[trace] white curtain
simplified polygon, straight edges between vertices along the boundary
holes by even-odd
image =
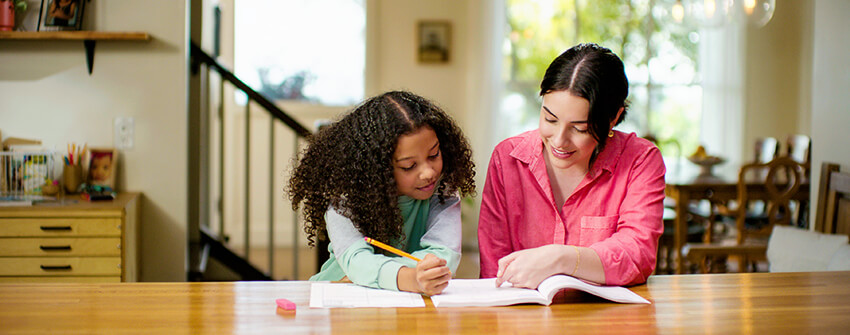
[[[700,141],[706,148],[709,154],[722,156],[728,160],[725,165],[735,167],[743,163],[742,148],[745,99],[744,95],[745,37],[743,24],[728,24],[721,27],[705,28],[700,29],[700,73],[702,80],[703,95],[702,104],[702,119],[700,131]]]
[[[470,44],[467,61],[469,68],[467,75],[467,91],[469,95],[463,121],[464,130],[470,141],[473,148],[473,158],[477,166],[476,183],[478,190],[478,195],[471,206],[463,205],[464,236],[463,245],[464,249],[477,250],[477,227],[480,199],[484,184],[487,168],[492,151],[496,144],[504,138],[498,130],[503,127],[500,115],[500,106],[502,91],[504,84],[501,77],[502,57],[501,45],[504,39],[506,26],[505,13],[505,0],[469,0],[467,4],[468,13]]]

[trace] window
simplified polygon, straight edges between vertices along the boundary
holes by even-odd
[[[364,85],[366,18],[365,0],[235,0],[235,34],[235,74],[257,91],[274,100],[298,100],[328,105],[352,105],[363,99]]]
[[[659,139],[661,150],[665,156],[684,156],[698,146],[702,90],[699,81],[698,47],[700,36],[695,27],[673,21],[670,11],[675,0],[629,0],[607,1],[557,0],[506,0],[508,28],[504,37],[503,50],[504,64],[502,75],[505,85],[502,97],[502,124],[499,130],[503,138],[537,127],[540,106],[539,85],[547,66],[558,55],[575,44],[589,42],[597,43],[610,49],[623,59],[630,85],[630,111],[625,121],[616,128],[643,136],[652,135]]]

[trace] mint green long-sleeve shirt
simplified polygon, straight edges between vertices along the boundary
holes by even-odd
[[[397,273],[402,266],[415,267],[416,262],[408,258],[385,254],[364,241],[364,237],[354,226],[351,220],[341,215],[334,208],[329,208],[325,215],[325,219],[330,240],[329,246],[330,258],[323,265],[319,273],[309,279],[314,281],[331,280],[340,280],[346,275],[354,284],[397,291]],[[403,228],[405,241],[381,241],[403,250],[422,260],[429,253],[447,261],[447,265],[454,274],[459,263],[461,251],[461,226],[460,202],[458,197],[448,197],[441,205],[436,194],[427,200],[418,200],[405,196],[399,197],[399,204],[404,222]]]

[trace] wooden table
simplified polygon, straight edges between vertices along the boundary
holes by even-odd
[[[684,269],[684,258],[682,254],[682,248],[687,242],[689,204],[693,201],[702,200],[710,200],[712,204],[721,203],[726,203],[737,198],[737,172],[726,168],[723,173],[708,177],[692,175],[673,175],[669,172],[666,178],[665,195],[675,201],[676,217],[674,221],[675,231],[673,246],[676,258],[675,274],[682,274]],[[765,199],[768,193],[764,184],[755,182],[747,185],[748,199]],[[810,192],[809,182],[804,182],[797,193],[792,198],[793,200],[808,201]]]
[[[578,332],[617,333],[672,333],[687,332],[710,333],[846,333],[850,326],[850,272],[822,272],[818,273],[765,273],[652,276],[647,283],[630,289],[651,301],[652,305],[632,305],[611,303],[583,293],[566,294],[562,302],[551,306],[529,305],[502,307],[477,307],[435,308],[427,297],[425,308],[309,309],[309,281],[279,282],[136,283],[74,284],[27,283],[0,284],[0,334],[34,333],[135,334],[220,334],[227,333],[278,334],[327,333],[370,334],[421,333],[425,334],[488,333],[528,334]],[[297,313],[288,313],[276,310],[275,298],[287,298],[297,304]]]

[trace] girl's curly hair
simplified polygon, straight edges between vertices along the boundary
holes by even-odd
[[[410,134],[424,125],[434,130],[438,139],[443,160],[443,171],[436,191],[441,202],[447,197],[458,192],[463,196],[475,194],[474,170],[469,143],[451,117],[437,106],[426,99],[409,92],[393,91],[369,99],[308,139],[309,144],[301,153],[301,158],[294,165],[288,187],[288,193],[295,211],[303,201],[305,219],[304,230],[307,234],[309,246],[315,246],[316,236],[323,240],[327,234],[324,216],[330,205],[350,219],[362,234],[383,241],[398,241],[403,235],[403,222],[398,203],[399,195],[393,173],[392,159],[399,139],[402,135]]]

